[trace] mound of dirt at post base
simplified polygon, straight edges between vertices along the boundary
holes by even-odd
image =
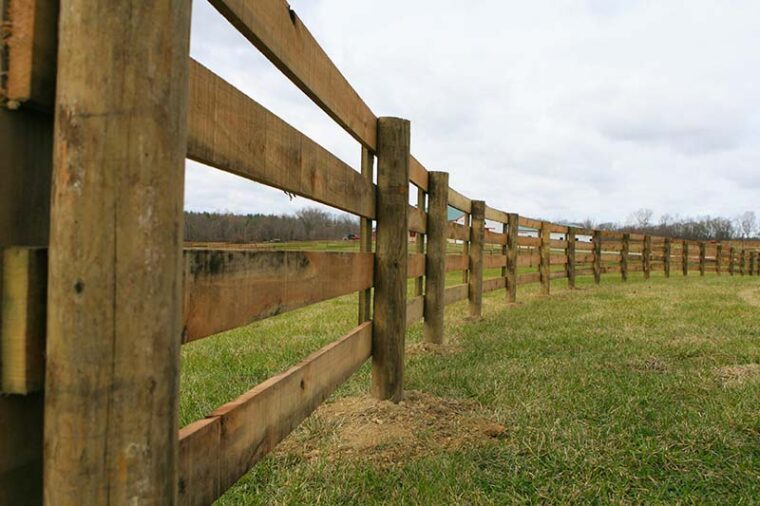
[[[508,431],[503,425],[478,415],[478,404],[473,401],[443,398],[419,391],[406,391],[404,400],[397,404],[387,401],[378,401],[368,396],[342,398],[322,406],[276,449],[276,453],[298,456],[307,460],[324,459],[330,462],[345,459],[367,460],[383,465],[397,464],[406,460],[436,453],[484,444],[508,437]]]

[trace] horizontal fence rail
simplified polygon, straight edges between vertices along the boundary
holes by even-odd
[[[176,11],[160,2],[134,1],[129,13],[145,31],[123,30],[124,13],[105,0],[70,0],[59,13],[57,2],[0,1],[5,31],[0,59],[0,141],[4,182],[0,203],[0,294],[0,421],[0,504],[69,503],[125,502],[211,504],[268,453],[369,359],[372,364],[372,395],[398,402],[403,394],[405,336],[408,326],[421,321],[425,343],[445,344],[444,308],[465,300],[471,318],[481,317],[483,294],[502,290],[506,302],[517,302],[520,285],[533,284],[546,296],[559,280],[572,290],[578,277],[629,279],[632,274],[757,276],[759,243],[747,241],[696,241],[559,224],[504,211],[452,189],[446,172],[430,171],[410,152],[410,123],[402,119],[375,116],[284,0],[209,0],[212,5],[275,66],[362,146],[358,171],[188,56],[189,7]],[[357,327],[289,369],[181,429],[177,427],[179,346],[309,305],[356,293],[359,299]],[[182,156],[213,168],[328,205],[361,220],[358,252],[284,251],[247,245],[181,244]],[[462,215],[449,221],[450,207]]]

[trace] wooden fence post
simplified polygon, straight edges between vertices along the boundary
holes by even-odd
[[[469,312],[471,317],[480,317],[482,313],[483,269],[483,252],[485,225],[485,201],[472,201],[471,210],[471,235],[469,255],[469,264],[470,275],[468,280],[469,306]]]
[[[182,324],[182,263],[184,174],[186,152],[190,10],[190,3],[137,0],[116,6],[109,0],[69,0],[60,11],[54,146],[54,170],[50,235],[45,414],[44,497],[48,504],[173,504],[177,501],[178,403],[179,358]]]
[[[621,275],[622,281],[628,281],[628,261],[630,249],[630,233],[624,233],[623,236],[621,250]]]
[[[568,289],[576,289],[576,271],[575,267],[576,255],[576,237],[575,230],[569,226],[566,236],[567,244],[566,252],[567,262],[566,270],[568,278]]]
[[[716,274],[721,276],[722,272],[722,253],[723,247],[722,243],[718,243],[716,247]]]
[[[705,276],[706,256],[706,244],[703,240],[699,244],[699,266],[700,276]]]
[[[410,123],[406,120],[388,117],[378,118],[377,129],[377,154],[378,160],[376,248],[374,278],[374,306],[372,360],[372,394],[376,399],[398,402],[403,399],[403,378],[406,325],[408,230],[408,198],[410,143]]]
[[[739,274],[743,276],[745,275],[745,251],[746,250],[742,249],[739,254]]]
[[[429,171],[428,190],[427,252],[426,257],[424,310],[423,341],[431,343],[440,344],[444,343],[444,319],[445,265],[447,242],[448,210],[448,186],[449,174],[445,172],[437,172]]]
[[[651,268],[651,236],[645,235],[643,243],[643,250],[642,259],[643,265],[644,279],[647,280],[650,278]]]
[[[686,276],[688,275],[689,265],[689,244],[685,239],[682,243],[682,265],[683,275]]]
[[[421,255],[425,254],[426,233],[417,232],[415,235],[415,253]],[[424,213],[426,208],[425,203],[425,191],[421,188],[417,187],[417,208]],[[424,276],[420,276],[414,279],[414,292],[415,296],[423,296]]]
[[[670,278],[671,264],[671,238],[667,237],[664,240],[664,246],[663,250],[664,260],[664,275],[666,278]]]
[[[550,295],[550,241],[551,233],[550,224],[542,221],[539,231],[540,236],[539,257],[539,268],[541,287],[543,295]]]
[[[360,252],[372,252],[372,220],[367,218],[362,217],[360,220]],[[371,319],[371,287],[359,292],[358,321],[360,324]],[[374,156],[366,147],[362,147],[361,156],[361,173],[367,181],[373,182],[374,162]]]
[[[756,273],[756,261],[757,253],[756,251],[752,251],[750,252],[749,261],[749,275],[755,275]]]
[[[509,213],[508,218],[507,251],[507,267],[506,278],[507,298],[508,302],[512,303],[516,302],[517,285],[516,281],[518,253],[519,217],[517,213]]]
[[[735,266],[736,250],[734,246],[729,246],[729,256],[728,271],[729,275],[733,276],[735,273]]]
[[[595,284],[600,284],[602,271],[601,255],[602,247],[602,240],[601,231],[594,230],[592,239],[593,243],[593,271]]]

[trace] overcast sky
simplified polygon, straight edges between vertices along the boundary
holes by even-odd
[[[746,210],[759,211],[760,179],[760,0],[721,0],[643,1],[601,0],[511,1],[395,0],[293,0],[290,5],[376,115],[405,117],[412,123],[412,152],[430,170],[448,170],[452,186],[468,197],[484,199],[491,207],[549,219],[624,221],[636,208],[649,207],[657,214],[733,216]],[[357,169],[361,148],[227,23],[206,1],[194,2],[191,53],[195,58]],[[314,203],[300,197],[291,202],[283,193],[191,162],[187,163],[186,202],[187,209],[286,213]]]

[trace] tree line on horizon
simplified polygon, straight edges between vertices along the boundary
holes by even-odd
[[[339,240],[360,232],[357,217],[343,214],[339,215],[309,206],[292,214],[237,214],[229,212],[207,212],[185,211],[185,240],[193,242],[215,242],[248,243],[274,241],[284,241]],[[609,222],[598,223],[588,218],[580,223],[557,221],[560,223],[588,228],[682,238],[692,240],[720,240],[757,238],[759,231],[757,217],[751,210],[733,218],[708,216],[696,217],[680,217],[665,214],[656,220],[651,209],[640,209],[630,215],[625,224]]]
[[[192,242],[215,242],[248,243],[274,241],[284,241],[339,240],[351,234],[358,234],[359,228],[358,219],[347,215],[336,215],[317,208],[307,208],[297,211],[294,215],[282,214],[250,214],[242,215],[229,212],[205,212],[185,211],[185,240]]]
[[[708,240],[753,239],[757,238],[758,232],[758,221],[754,211],[747,211],[733,218],[706,215],[698,217],[683,217],[665,214],[655,221],[654,212],[650,209],[642,208],[631,214],[625,224],[613,223],[595,223],[589,218],[580,224],[585,228],[594,228],[600,230],[608,230],[678,238],[690,240]]]

